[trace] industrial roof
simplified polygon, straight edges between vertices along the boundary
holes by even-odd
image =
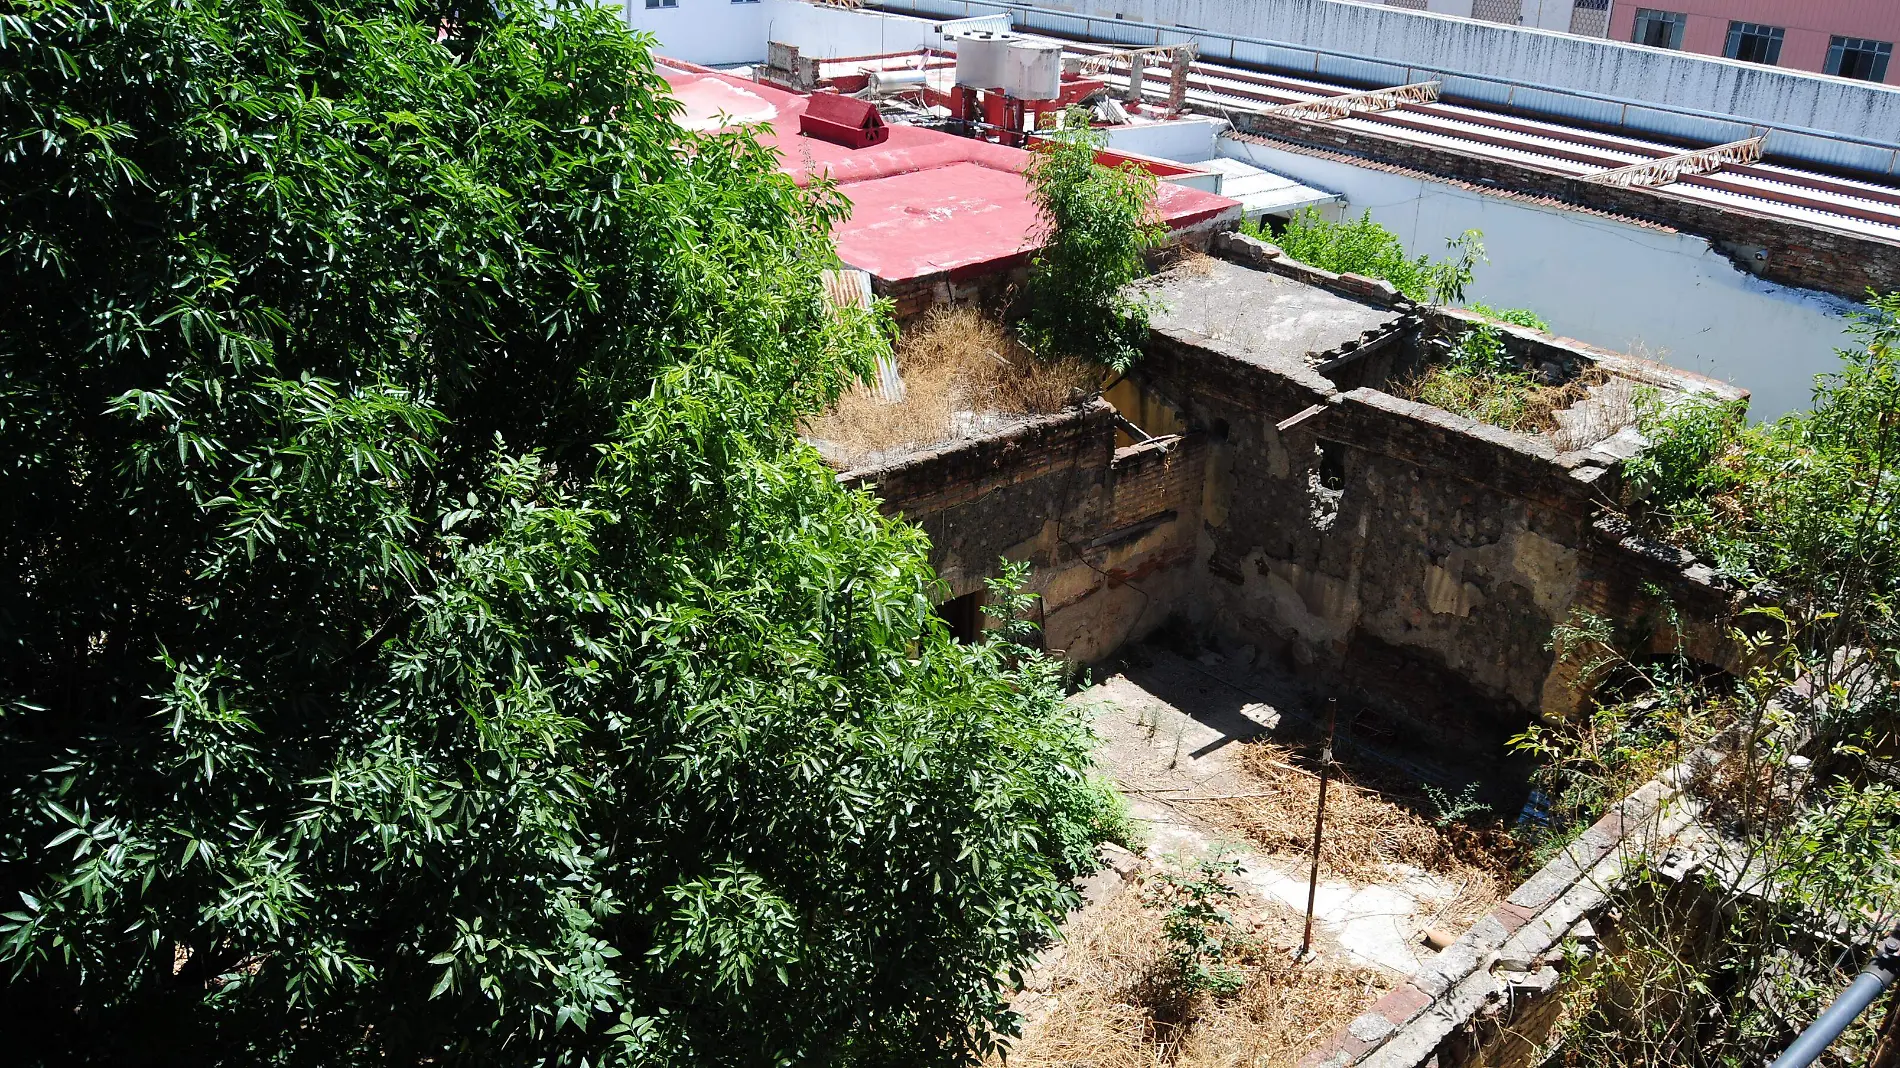
[[[893,125],[885,142],[860,149],[798,134],[797,119],[806,106],[806,96],[661,58],[660,71],[685,109],[677,121],[691,129],[710,130],[743,123],[760,124],[759,141],[778,150],[782,168],[802,184],[814,175],[828,175],[852,205],[851,215],[833,230],[841,260],[890,284],[943,274],[955,280],[998,272],[1019,263],[1038,246],[1039,221],[1023,173],[1031,155],[1021,150],[921,127]],[[1175,231],[1240,215],[1237,201],[1164,181],[1158,185],[1156,208],[1162,220]]]
[[[1380,137],[1438,146],[1469,154],[1496,158],[1566,175],[1584,177],[1681,153],[1685,148],[1625,135],[1585,130],[1564,124],[1435,101],[1403,104],[1386,111],[1356,112],[1329,125]],[[1725,165],[1711,174],[1685,174],[1659,191],[1686,199],[1805,221],[1886,240],[1900,240],[1900,188],[1759,162]],[[1252,111],[1346,95],[1357,89],[1318,80],[1197,61],[1188,67],[1187,102],[1214,112]],[[1063,40],[1066,52],[1079,57],[1101,56],[1115,46]],[[1160,100],[1167,88],[1150,78],[1143,95],[1149,100]],[[1100,76],[1112,85],[1125,85],[1126,75],[1110,72]]]

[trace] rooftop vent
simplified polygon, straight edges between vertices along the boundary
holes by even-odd
[[[805,135],[850,148],[863,148],[882,143],[889,137],[889,131],[876,108],[868,102],[831,93],[814,93],[807,98],[807,105],[800,117],[800,132]]]

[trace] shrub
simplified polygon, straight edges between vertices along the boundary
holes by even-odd
[[[1106,814],[1086,775],[1089,734],[1063,698],[1063,667],[1004,640],[959,647],[934,619],[924,537],[839,485],[795,430],[887,351],[877,322],[829,313],[819,279],[844,202],[822,185],[801,191],[748,134],[686,134],[640,39],[598,5],[504,2],[462,22],[413,0],[316,6],[271,0],[20,0],[0,19],[0,272],[0,589],[0,909],[0,1019],[12,1064],[963,1064],[1009,1021],[1000,993],[1068,907]]]
[[[1280,235],[1270,237],[1293,259],[1324,270],[1386,280],[1412,300],[1451,303],[1462,301],[1477,264],[1485,259],[1481,232],[1471,229],[1447,241],[1450,257],[1436,262],[1425,255],[1411,258],[1396,234],[1371,219],[1369,210],[1355,220],[1329,222],[1316,209],[1306,208],[1296,212]],[[1261,237],[1269,237],[1257,223],[1250,225],[1251,231]]]
[[[1018,327],[1026,343],[1043,359],[1082,358],[1122,371],[1139,357],[1146,343],[1149,317],[1147,304],[1126,292],[1127,285],[1146,274],[1144,254],[1166,236],[1154,213],[1155,179],[1130,162],[1112,170],[1094,162],[1101,138],[1089,129],[1086,112],[1071,110],[1062,129],[1036,146],[1026,175],[1044,227],[1042,246],[1032,258],[1024,298],[1024,311]]]

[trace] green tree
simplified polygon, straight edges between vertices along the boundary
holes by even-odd
[[[1087,731],[1062,700],[1058,666],[1008,643],[957,647],[930,614],[936,588],[921,536],[842,489],[794,429],[884,351],[878,322],[828,313],[819,283],[840,198],[797,188],[749,135],[683,133],[644,43],[598,6],[516,2],[464,24],[424,4],[256,0],[16,0],[0,22],[0,766],[0,1020],[11,1064],[917,1064],[962,1062],[1008,1019],[997,994],[1069,904],[1104,810],[1085,775]]]
[[[1043,245],[1032,258],[1018,330],[1031,349],[1046,359],[1078,357],[1122,370],[1138,359],[1146,344],[1149,321],[1148,304],[1126,292],[1128,285],[1146,273],[1145,253],[1167,235],[1154,210],[1156,179],[1130,162],[1111,169],[1095,162],[1102,138],[1090,130],[1086,113],[1075,109],[1066,116],[1065,127],[1037,146],[1026,174],[1044,226]]]

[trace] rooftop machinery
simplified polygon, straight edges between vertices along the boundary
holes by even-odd
[[[993,131],[1004,144],[1023,145],[1029,133],[1053,124],[1050,117],[1109,89],[1101,76],[1117,65],[1129,67],[1127,100],[1139,105],[1145,68],[1150,59],[1165,56],[1171,69],[1167,114],[1177,113],[1186,99],[1186,73],[1195,53],[1191,44],[1125,50],[1085,57],[1070,57],[1066,67],[1060,42],[1026,38],[1010,32],[979,31],[953,37],[956,56],[955,85],[945,103],[955,117]]]

